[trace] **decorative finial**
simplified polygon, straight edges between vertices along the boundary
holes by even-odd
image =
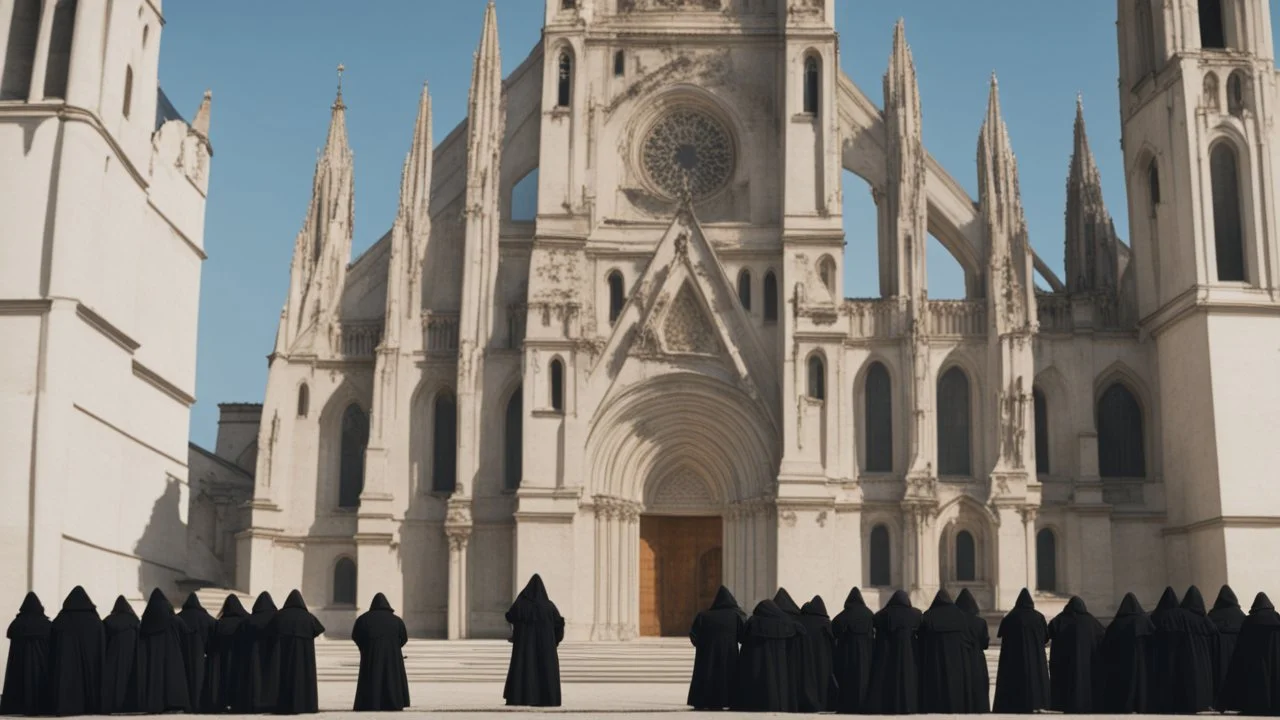
[[[343,76],[346,69],[344,64],[337,65],[337,95],[332,109],[335,111],[345,109],[345,105],[343,101]]]

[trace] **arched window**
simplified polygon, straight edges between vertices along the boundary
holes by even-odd
[[[30,94],[30,88],[39,33],[42,5],[42,0],[16,0],[11,15],[2,75],[0,79],[0,100],[17,100],[26,101]]]
[[[1135,83],[1155,71],[1155,55],[1154,28],[1151,10],[1151,0],[1133,0],[1136,4],[1136,21],[1138,34],[1137,53],[1137,75]]]
[[[1057,590],[1056,575],[1056,536],[1052,530],[1046,528],[1039,531],[1036,538],[1036,558],[1037,562],[1036,583],[1036,590],[1041,591],[1053,592]]]
[[[130,65],[126,70],[122,109],[123,115],[126,119],[130,117],[131,109],[133,86],[133,71]]]
[[[870,533],[869,548],[869,585],[879,587],[885,587],[891,585],[890,548],[890,537],[888,529],[884,524],[875,525]]]
[[[891,383],[889,373],[883,364],[877,362],[872,364],[867,373],[865,383],[865,468],[867,472],[893,472],[893,443]]]
[[[49,48],[45,80],[44,97],[51,99],[56,98],[60,99],[65,98],[67,86],[74,30],[77,0],[57,0],[54,10],[53,22]]]
[[[836,265],[834,260],[830,255],[825,255],[818,261],[818,269],[820,280],[831,293],[835,293],[835,279]]]
[[[557,412],[564,412],[564,366],[562,361],[558,358],[553,360],[550,365],[550,400],[552,409]]]
[[[1238,116],[1242,114],[1245,108],[1244,75],[1241,71],[1235,71],[1228,77],[1227,92],[1227,98],[1228,110],[1230,114]]]
[[[625,304],[626,299],[624,279],[619,271],[615,270],[609,273],[607,280],[609,292],[609,320],[610,324],[614,323],[620,315]]]
[[[819,111],[820,105],[820,87],[821,79],[819,62],[817,58],[811,55],[806,58],[804,69],[804,113],[816,115]]]
[[[625,63],[626,58],[625,51],[621,50],[617,50],[614,55],[614,73],[615,77],[621,77],[625,75]]]
[[[304,382],[298,389],[297,402],[297,416],[303,418],[307,417],[309,410],[309,386]]]
[[[976,550],[974,537],[969,531],[963,530],[955,536],[955,558],[956,580],[960,582],[972,582],[976,580]]]
[[[825,369],[823,359],[821,355],[816,352],[810,355],[807,365],[808,385],[808,396],[813,399],[820,400],[825,400]]]
[[[572,58],[568,50],[560,52],[558,64],[558,84],[557,107],[569,107],[571,103],[572,87],[573,63]]]
[[[1046,474],[1050,473],[1049,424],[1047,413],[1047,403],[1044,393],[1038,388],[1033,388],[1035,434],[1036,472]]]
[[[456,402],[450,393],[443,391],[437,396],[434,404],[433,421],[432,465],[432,490],[438,493],[452,493],[456,487]]]
[[[1099,400],[1097,408],[1098,461],[1100,476],[1106,478],[1132,478],[1145,477],[1144,423],[1142,410],[1132,393],[1122,384],[1117,382],[1108,387]]]
[[[518,387],[513,393],[506,407],[504,442],[504,488],[513,491],[519,488],[522,478],[522,451],[523,393],[522,388]]]
[[[741,304],[744,309],[750,311],[752,294],[751,291],[751,272],[747,269],[743,269],[739,274],[737,283],[738,295]]]
[[[971,475],[971,450],[970,393],[969,382],[964,372],[958,367],[952,367],[939,378],[937,393],[937,417],[938,471],[940,475],[967,476]]]
[[[1238,164],[1235,149],[1226,141],[1215,144],[1211,152],[1211,176],[1212,180],[1215,242],[1217,265],[1217,276],[1219,281],[1245,281],[1243,220],[1242,216]]]
[[[1208,72],[1205,76],[1203,84],[1203,98],[1202,105],[1207,109],[1215,111],[1219,109],[1219,85],[1217,75],[1213,72]]]
[[[1161,191],[1159,170],[1157,161],[1153,159],[1148,168],[1148,186],[1151,215],[1154,217],[1157,207],[1161,202]]]
[[[357,565],[351,558],[343,557],[338,560],[333,570],[333,582],[332,605],[355,605],[357,600]]]
[[[778,292],[776,276],[773,271],[768,271],[764,278],[763,285],[764,301],[763,314],[765,322],[776,322],[778,318]]]
[[[1226,49],[1225,25],[1221,0],[1198,0],[1201,43],[1202,49]]]
[[[365,464],[365,453],[369,437],[369,426],[368,415],[354,402],[345,411],[342,419],[340,449],[341,453],[339,483],[339,508],[354,508],[359,506],[359,500],[363,487]]]

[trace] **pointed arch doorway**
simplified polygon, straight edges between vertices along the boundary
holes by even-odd
[[[697,612],[709,606],[723,580],[723,518],[706,483],[694,471],[682,470],[662,479],[645,504],[645,513],[640,516],[639,571],[639,634],[644,637],[686,636]]]

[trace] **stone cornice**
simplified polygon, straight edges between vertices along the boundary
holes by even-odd
[[[50,311],[53,300],[45,298],[25,299],[19,299],[0,299],[0,315],[43,315]]]
[[[135,360],[131,363],[133,374],[172,398],[188,407],[195,404],[196,398],[170,382],[154,371]]]
[[[141,345],[135,340],[88,306],[82,303],[77,303],[76,310],[76,315],[91,327],[132,355]]]
[[[1251,287],[1227,287],[1207,285],[1195,285],[1184,291],[1155,311],[1140,320],[1139,325],[1142,333],[1157,337],[1168,328],[1194,313],[1204,312],[1274,314],[1280,315],[1280,304],[1276,304],[1267,291]]]
[[[1179,526],[1167,527],[1161,530],[1164,536],[1181,535],[1208,530],[1228,528],[1275,528],[1280,527],[1280,518],[1272,516],[1217,516]]]

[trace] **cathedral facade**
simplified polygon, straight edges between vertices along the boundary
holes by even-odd
[[[1280,262],[1274,196],[1276,82],[1268,5],[1264,0],[1122,0],[1118,3],[1125,172],[1131,220],[1127,245],[1112,225],[1080,111],[1067,191],[1065,277],[1059,279],[1029,246],[1015,161],[994,81],[977,148],[978,199],[927,154],[915,65],[899,24],[878,108],[840,69],[833,0],[547,0],[543,40],[510,77],[502,78],[496,10],[485,10],[466,121],[435,144],[425,88],[403,175],[399,213],[388,235],[351,261],[354,173],[340,92],[295,251],[258,430],[251,497],[218,553],[223,582],[248,591],[302,589],[329,628],[342,632],[375,592],[385,592],[415,634],[455,638],[505,635],[504,611],[526,578],[540,572],[577,640],[681,634],[722,582],[747,606],[785,585],[802,597],[905,588],[923,603],[939,588],[970,588],[986,610],[1007,610],[1025,585],[1050,604],[1074,593],[1106,615],[1126,590],[1152,601],[1166,584],[1276,590],[1280,557],[1258,551],[1280,537],[1280,496],[1269,489],[1280,466]],[[844,244],[874,238],[879,254],[880,296],[848,300],[842,290]],[[929,298],[925,244],[934,235],[965,269],[965,300]],[[845,170],[872,186],[879,222],[858,238],[845,237],[842,214]],[[511,198],[534,183],[537,212],[521,213]]]

